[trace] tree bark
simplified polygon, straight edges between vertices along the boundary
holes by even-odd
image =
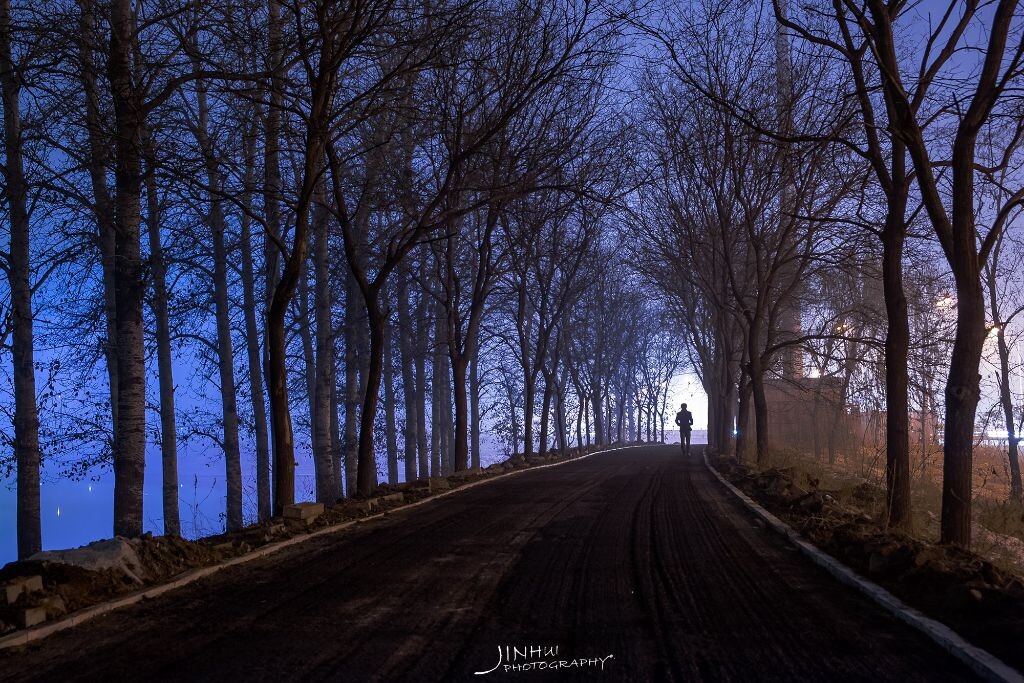
[[[545,384],[542,396],[542,406],[538,447],[538,453],[542,455],[549,449],[548,439],[550,410],[554,389],[553,382],[549,380],[548,374],[544,372]]]
[[[5,174],[6,185],[4,193],[9,209],[10,243],[6,266],[11,295],[11,344],[14,392],[14,447],[17,472],[17,547],[19,560],[41,551],[39,422],[36,395],[32,298],[30,248],[30,221],[28,207],[28,187],[24,172],[19,76],[13,61],[11,43],[13,27],[9,0],[0,0],[0,87],[3,97]]]
[[[432,391],[431,406],[431,476],[441,476],[445,471],[447,455],[447,443],[444,437],[444,404],[443,391],[447,389],[448,381],[448,373],[445,364],[447,357],[445,351],[447,344],[446,318],[439,303],[434,306],[434,325],[431,387]]]
[[[426,361],[429,350],[428,311],[425,296],[420,295],[417,307],[416,324],[417,328],[414,363],[416,392],[415,403],[418,466],[420,477],[425,479],[430,476],[433,471],[431,467],[427,425],[426,398]]]
[[[322,452],[318,439],[320,435],[315,425],[316,415],[316,359],[313,338],[314,334],[312,329],[315,319],[315,313],[312,309],[310,298],[309,271],[309,263],[303,265],[297,291],[298,314],[295,316],[302,350],[303,368],[303,376],[306,393],[312,456],[314,462],[317,491],[321,491],[320,467],[317,461],[318,454]],[[321,500],[318,495],[317,500]]]
[[[470,442],[471,467],[472,471],[479,471],[481,464],[481,418],[480,399],[479,348],[477,344],[472,351],[472,357],[470,361],[469,376],[471,425]]]
[[[750,418],[750,400],[752,388],[748,373],[744,370],[740,377],[738,391],[736,441],[735,439],[736,459],[741,462],[745,460],[748,454]]]
[[[155,151],[150,137],[147,132],[145,142],[148,157],[146,173],[147,213],[147,225],[150,253],[150,265],[153,284],[152,307],[154,316],[157,353],[161,428],[160,432],[162,471],[162,491],[164,535],[180,536],[179,488],[177,454],[175,392],[172,361],[165,260],[163,255],[160,231],[160,215],[158,193],[155,172]]]
[[[404,439],[404,449],[405,481],[410,482],[417,479],[417,442],[418,432],[417,421],[415,364],[413,345],[413,337],[414,333],[409,306],[409,275],[403,272],[399,284],[397,306],[399,351],[403,389],[404,415],[403,435]]]
[[[329,268],[329,216],[322,204],[318,203],[314,208],[314,249],[313,258],[316,287],[314,296],[316,331],[315,370],[312,425],[314,450],[314,459],[317,501],[333,505],[342,495],[337,486],[338,479],[334,471],[334,447],[331,428],[331,409],[335,375],[334,326],[332,312],[332,301]],[[321,193],[320,202],[324,199]]]
[[[388,474],[388,483],[397,484],[399,480],[399,471],[397,438],[394,373],[393,328],[389,320],[386,324],[384,344],[384,373],[383,377],[384,387],[385,435],[386,455]]]
[[[604,433],[602,399],[602,392],[597,377],[596,368],[592,386],[592,398],[594,417],[594,422],[595,444],[600,447],[605,444]],[[589,432],[589,423],[588,425],[588,434]]]
[[[345,342],[344,364],[345,368],[345,392],[344,449],[342,457],[344,462],[345,486],[348,495],[353,495],[356,487],[356,462],[358,451],[358,415],[359,407],[362,403],[362,389],[360,382],[359,354],[358,349],[360,342],[359,326],[363,324],[361,311],[363,303],[357,284],[350,273],[346,279],[345,322],[344,332]]]
[[[369,362],[367,370],[364,398],[360,416],[359,444],[357,468],[357,494],[362,497],[369,496],[378,483],[374,444],[374,423],[382,376],[385,340],[386,319],[376,299],[365,297],[370,335]]]
[[[142,311],[145,285],[140,249],[141,201],[141,135],[146,106],[136,84],[132,55],[136,30],[131,0],[113,0],[110,6],[110,48],[107,66],[114,111],[115,187],[114,274],[117,364],[117,412],[114,441],[114,534],[129,537],[141,536],[143,527],[143,492],[146,434],[144,339]]]
[[[1005,337],[1006,323],[1003,319],[999,309],[997,271],[1002,244],[1000,240],[993,249],[989,263],[985,269],[989,299],[989,311],[996,334],[997,350],[1000,368],[997,378],[1000,404],[1007,433],[1007,452],[1010,475],[1010,500],[1018,503],[1022,502],[1022,487],[1018,448],[1019,442],[1014,415],[1014,407],[1010,379],[1010,349]]]
[[[902,258],[906,231],[905,217],[906,201],[906,188],[904,183],[901,191],[891,193],[888,200],[887,217],[882,236],[883,250],[882,269],[884,294],[888,324],[885,342],[886,428],[887,525],[896,528],[907,528],[911,523],[910,463],[909,452],[908,359],[910,336],[906,297],[903,286]],[[894,180],[904,178],[901,161],[897,161],[894,155]],[[899,155],[903,154],[902,147],[897,145]]]
[[[339,392],[337,358],[332,369],[330,401],[331,454],[335,477],[334,488],[339,497],[344,496],[344,454],[341,427],[339,416]]]
[[[257,325],[257,312],[252,244],[250,211],[254,192],[255,160],[255,134],[246,134],[243,144],[245,160],[243,203],[243,209],[240,221],[240,236],[242,265],[241,274],[245,336],[255,437],[257,500],[257,514],[260,522],[271,517],[270,475],[270,456],[263,381],[261,349]]]
[[[204,156],[207,184],[209,189],[207,222],[211,231],[213,251],[213,281],[218,357],[218,365],[223,426],[222,446],[224,451],[227,492],[226,509],[226,531],[242,529],[242,486],[236,388],[234,374],[234,354],[231,332],[229,292],[227,265],[229,256],[226,241],[226,223],[220,191],[222,184],[218,160],[209,133],[207,91],[205,82],[200,80],[197,84],[198,116],[197,137]],[[193,68],[200,69],[196,63]]]
[[[747,340],[748,347],[747,351],[749,370],[749,378],[753,403],[755,422],[755,443],[756,461],[758,468],[763,469],[769,465],[768,434],[768,409],[764,386],[764,370],[761,353],[759,329],[762,323],[757,316],[748,321]]]
[[[274,289],[268,313],[267,330],[269,363],[267,376],[272,419],[276,478],[274,509],[276,514],[281,514],[283,507],[295,503],[295,465],[294,438],[288,397],[286,355],[285,317],[307,257],[310,226],[310,215],[321,176],[329,132],[326,127],[328,109],[334,90],[334,72],[327,70],[319,73],[311,86],[311,107],[308,115],[306,136],[302,156],[301,182],[296,203],[292,248],[287,254],[279,281]]]
[[[275,399],[271,396],[271,344],[270,333],[271,309],[280,274],[280,253],[276,242],[282,235],[280,200],[282,192],[280,165],[280,114],[282,106],[283,79],[281,73],[282,47],[280,5],[278,0],[267,0],[268,70],[272,73],[266,84],[267,98],[264,125],[264,173],[263,194],[265,218],[264,260],[265,310],[263,320],[265,328],[264,337],[264,363],[268,398],[270,402],[271,414],[269,434],[271,448],[266,466],[268,486],[272,485],[274,494],[270,511],[279,510],[276,497],[279,488],[277,467],[279,443],[291,442],[291,431],[289,425],[287,438],[279,439],[274,431],[284,418],[273,414],[273,403]],[[295,483],[292,477],[291,486],[292,491]],[[289,488],[286,481],[281,488]],[[271,498],[269,490],[266,498]]]
[[[81,11],[79,28],[82,38],[80,42],[81,79],[84,97],[85,126],[88,140],[89,154],[87,163],[93,196],[93,210],[96,222],[103,277],[103,294],[106,337],[102,343],[108,377],[108,387],[113,433],[116,434],[118,401],[117,392],[118,385],[116,340],[117,336],[114,270],[115,258],[115,210],[107,183],[107,171],[110,144],[104,133],[104,117],[100,107],[101,98],[97,84],[98,69],[91,45],[93,41],[98,39],[98,26],[97,8],[92,0],[80,0]]]
[[[1010,482],[1011,486],[1010,499],[1018,503],[1022,502],[1022,488],[1021,471],[1018,452],[1019,439],[1014,418],[1014,409],[1012,395],[1010,389],[1010,351],[1006,341],[1004,327],[1000,326],[997,331],[997,343],[1000,362],[1000,401],[1002,406],[1007,433],[1008,447],[1008,461],[1010,472]]]

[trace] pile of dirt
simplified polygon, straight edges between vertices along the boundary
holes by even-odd
[[[976,554],[960,548],[935,544],[884,528],[881,514],[884,504],[884,491],[865,482],[835,490],[820,489],[818,481],[798,468],[770,469],[758,472],[734,459],[719,457],[712,463],[724,476],[774,514],[799,531],[804,538],[864,576],[881,585],[908,604],[952,628],[969,641],[988,650],[1012,666],[1024,669],[1024,653],[1019,646],[1024,639],[1024,579],[1000,568]]]
[[[0,585],[20,577],[41,576],[43,584],[43,591],[23,594],[12,604],[0,603],[0,636],[20,628],[22,615],[26,609],[34,607],[45,607],[47,619],[54,619],[68,612],[101,602],[112,597],[136,588],[137,584],[123,573],[112,569],[91,570],[58,562],[29,560],[8,564],[0,570]]]

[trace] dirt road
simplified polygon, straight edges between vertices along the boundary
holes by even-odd
[[[233,681],[511,680],[766,681],[918,681],[971,680],[965,669],[920,636],[837,583],[750,519],[696,458],[684,459],[674,447],[640,447],[594,455],[584,460],[501,479],[221,573],[176,592],[61,633],[20,652],[0,653],[0,680]]]

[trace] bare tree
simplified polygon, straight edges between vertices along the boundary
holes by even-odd
[[[20,100],[24,65],[16,64],[12,46],[14,27],[9,0],[0,0],[0,91],[2,98],[4,125],[3,147],[5,162],[3,169],[5,183],[4,196],[9,213],[10,247],[2,264],[9,282],[11,299],[11,347],[14,370],[14,445],[17,468],[17,534],[19,558],[25,558],[41,550],[39,417],[36,396],[31,269],[29,187],[25,172],[23,151],[24,137]]]

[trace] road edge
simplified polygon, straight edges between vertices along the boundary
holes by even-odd
[[[717,479],[751,511],[764,520],[769,528],[786,538],[802,553],[842,583],[855,589],[900,620],[921,632],[984,679],[995,682],[1024,683],[1024,675],[987,651],[971,644],[949,627],[911,607],[879,585],[861,576],[851,569],[804,539],[797,531],[764,508],[731,483],[712,466],[705,450],[702,455],[705,466]]]
[[[359,519],[347,521],[266,545],[220,563],[187,571],[171,581],[90,606],[76,611],[58,620],[16,632],[0,638],[0,651],[30,644],[103,615],[164,594],[193,583],[227,568],[236,566],[274,554],[283,549],[303,543],[314,538],[342,531],[350,527],[423,505],[460,492],[520,474],[580,461],[595,455],[632,448],[649,446],[653,444],[636,444],[603,449],[557,462],[523,468],[488,477],[394,508]]]

